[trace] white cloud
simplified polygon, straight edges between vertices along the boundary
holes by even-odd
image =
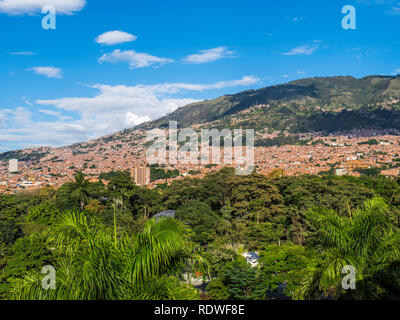
[[[171,95],[187,91],[200,91],[230,87],[243,86],[247,86],[255,83],[259,80],[251,76],[247,76],[239,80],[224,81],[211,84],[168,83],[151,85],[123,86],[125,85],[114,86],[99,84],[90,87],[98,90],[98,94],[93,97],[77,98],[73,97],[69,97],[51,100],[39,100],[35,102],[42,105],[55,106],[60,109],[72,112],[95,114],[101,114],[110,113],[110,117],[116,114],[125,114],[129,112],[140,115],[139,118],[145,116],[154,119],[176,110],[177,108],[198,100],[189,98],[183,99],[172,98]]]
[[[399,68],[395,70],[390,74],[393,75],[399,75],[400,73],[400,68]]]
[[[398,2],[398,0],[357,0],[357,2],[361,4],[372,5],[391,5]]]
[[[62,78],[62,70],[58,68],[52,67],[48,67],[41,66],[37,67],[33,67],[27,70],[32,71],[34,71],[36,74],[43,75],[49,78],[55,78],[59,79]]]
[[[292,22],[299,22],[307,19],[307,17],[305,16],[300,16],[296,17],[286,17],[286,19]]]
[[[245,76],[241,79],[237,80],[223,81],[211,84],[194,84],[180,83],[176,83],[157,85],[157,89],[161,92],[177,92],[182,89],[185,90],[200,91],[216,89],[220,89],[228,87],[244,86],[248,86],[256,83],[260,80],[253,76]]]
[[[52,116],[59,117],[61,116],[61,113],[53,110],[41,109],[37,110],[41,113]]]
[[[29,51],[25,51],[23,52],[12,52],[8,53],[11,55],[26,56],[31,56],[35,54],[34,52]]]
[[[82,10],[85,5],[86,1],[84,0],[0,0],[0,12],[5,13],[10,15],[14,15],[33,14],[40,13],[43,6],[47,5],[51,5],[55,7],[58,14],[65,14],[69,15]]]
[[[319,47],[319,45],[305,45],[301,46],[294,48],[288,52],[284,53],[281,54],[283,55],[291,56],[298,55],[312,55]]]
[[[195,54],[189,55],[183,59],[183,62],[188,63],[195,64],[199,64],[213,62],[223,58],[232,56],[235,52],[227,50],[227,48],[225,47],[218,47],[212,49],[199,51],[199,53]]]
[[[0,110],[0,128],[6,125],[6,121],[10,120],[9,119],[9,114],[13,111],[9,109],[2,109],[4,110]]]
[[[113,86],[101,84],[89,86],[97,91],[90,97],[66,97],[50,100],[39,100],[35,103],[44,107],[36,111],[57,118],[53,120],[41,121],[34,120],[31,108],[19,107],[14,110],[10,109],[0,109],[0,151],[6,151],[16,147],[23,148],[45,145],[50,146],[60,146],[69,145],[81,141],[85,141],[113,133],[123,129],[132,127],[141,123],[156,119],[174,111],[178,108],[200,100],[188,97],[180,97],[184,94],[189,95],[190,91],[201,92],[205,90],[217,89],[240,86],[249,86],[259,80],[251,75],[238,80],[223,81],[209,84],[165,83],[150,85],[124,86],[125,85]]]
[[[301,20],[305,20],[308,18],[304,16],[300,17],[295,17],[291,20],[294,22],[303,21]]]
[[[397,0],[358,0],[357,2],[361,4],[373,6],[372,5],[380,6],[384,8],[384,12],[389,15],[400,15],[400,2]]]
[[[157,67],[174,61],[171,59],[158,57],[150,55],[146,53],[139,53],[132,50],[123,51],[116,49],[111,53],[105,54],[99,58],[99,63],[107,62],[111,63],[115,63],[124,62],[128,63],[131,69],[135,69],[147,67],[151,66],[155,66]]]
[[[34,105],[24,96],[21,97],[21,98],[24,103],[30,106]]]
[[[14,112],[14,117],[16,121],[20,124],[24,126],[26,126],[30,124],[30,119],[32,115],[31,111],[28,109],[24,107],[18,107]]]
[[[213,89],[241,86],[248,86],[259,80],[251,75],[238,80],[223,81],[210,84],[165,83],[149,85],[126,86],[122,85],[114,86],[99,84],[90,87],[97,91],[92,97],[67,97],[50,100],[39,100],[35,103],[48,108],[40,108],[38,112],[56,117],[56,120],[44,121],[34,121],[30,109],[22,107],[15,110],[7,109],[0,109],[0,148],[4,151],[9,147],[19,146],[23,148],[30,146],[46,145],[57,146],[67,145],[96,138],[158,118],[172,112],[181,107],[200,100],[188,97],[181,97],[182,94],[192,91],[200,92]],[[66,112],[74,117],[66,116]]]
[[[128,126],[134,126],[142,123],[147,122],[151,120],[150,117],[146,116],[141,117],[131,112],[127,112],[125,116],[125,125]]]
[[[393,7],[387,12],[391,15],[400,15],[400,7]]]
[[[118,44],[135,41],[137,38],[137,36],[121,31],[110,31],[102,34],[98,36],[95,40],[98,44],[113,45]]]

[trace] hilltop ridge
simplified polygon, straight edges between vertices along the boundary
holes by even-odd
[[[0,191],[11,193],[29,188],[40,188],[47,185],[59,186],[72,180],[76,171],[82,171],[92,181],[99,181],[104,173],[116,171],[131,171],[135,167],[148,166],[146,154],[148,143],[146,139],[147,130],[154,128],[166,128],[171,120],[177,121],[180,128],[190,127],[198,131],[203,128],[232,129],[238,128],[255,130],[255,168],[258,173],[267,174],[278,169],[287,175],[310,174],[321,174],[337,171],[359,176],[358,170],[371,168],[396,177],[399,173],[400,163],[400,77],[370,76],[359,79],[348,77],[308,78],[256,90],[250,90],[188,105],[160,119],[93,140],[56,148],[44,147],[19,150],[0,154]],[[161,165],[159,170],[179,174],[167,182],[189,176],[201,177],[205,174],[223,167],[223,163],[206,165],[199,163]],[[7,159],[19,159],[19,174],[9,175]],[[166,182],[154,179],[149,187]]]
[[[284,106],[287,108],[286,116],[292,119],[295,112],[297,120],[306,119],[324,112],[359,111],[371,112],[382,109],[393,111],[399,111],[400,85],[400,76],[368,76],[360,79],[350,76],[336,76],[334,77],[318,77],[296,80],[288,83],[271,86],[255,90],[249,90],[231,95],[227,95],[211,100],[207,100],[190,104],[179,109],[159,119],[139,125],[134,128],[147,129],[166,126],[170,120],[175,120],[182,127],[211,122],[218,120],[233,125],[229,119],[242,112],[256,106],[268,106],[268,112],[263,113],[264,116],[274,117],[277,113],[286,114],[279,109]],[[262,121],[265,125],[275,129],[280,130],[279,126]],[[307,131],[307,128],[294,128],[294,131]],[[389,124],[382,124],[382,127],[387,128]],[[252,118],[247,114],[246,119]],[[393,123],[398,126],[400,122]],[[309,130],[315,130],[311,126]]]
[[[79,143],[61,148],[71,150],[72,154],[86,153],[90,146],[121,142],[134,146],[143,146],[143,140],[146,130],[166,127],[171,120],[177,121],[180,128],[186,127],[205,128],[250,128],[256,130],[256,140],[265,138],[265,135],[274,133],[287,134],[320,133],[324,135],[336,132],[344,133],[356,130],[383,130],[387,133],[396,133],[400,128],[400,76],[381,76],[377,75],[358,79],[351,76],[319,77],[301,79],[256,90],[249,90],[230,95],[225,95],[212,100],[206,100],[187,105],[161,118],[93,140]],[[58,148],[41,147],[0,153],[0,161],[16,158],[27,162],[31,161],[35,162]]]

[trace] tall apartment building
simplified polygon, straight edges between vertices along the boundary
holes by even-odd
[[[18,160],[16,159],[12,159],[10,160],[9,161],[9,173],[13,173],[18,172]]]
[[[143,186],[150,184],[150,168],[148,167],[134,167],[132,170],[132,176],[136,184],[136,185]]]

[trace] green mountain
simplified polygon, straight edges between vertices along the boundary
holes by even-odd
[[[299,132],[322,131],[330,132],[355,129],[360,128],[385,129],[389,128],[400,129],[400,76],[370,76],[359,79],[350,76],[346,77],[340,76],[338,77],[318,77],[293,81],[286,84],[272,86],[256,90],[251,90],[232,95],[226,95],[213,100],[208,100],[187,105],[157,120],[140,125],[136,128],[147,129],[167,126],[169,121],[173,120],[177,121],[180,127],[187,127],[196,124],[207,124],[213,127],[245,127],[254,128],[259,130]]]
[[[264,146],[299,142],[298,133],[320,132],[325,133],[338,132],[347,132],[354,129],[393,129],[400,130],[400,75],[396,76],[370,76],[359,79],[350,76],[346,77],[320,77],[297,80],[284,84],[272,86],[256,90],[250,90],[231,95],[226,95],[213,100],[207,100],[187,105],[161,118],[96,140],[83,145],[77,144],[70,146],[74,154],[83,153],[88,153],[87,149],[101,143],[105,144],[118,141],[134,145],[145,136],[134,131],[137,129],[146,130],[167,127],[170,120],[177,121],[180,128],[185,128],[190,126],[221,129],[226,128],[233,128],[255,129],[258,134],[277,132],[286,133],[279,136],[276,140],[264,139],[260,136],[256,136],[256,144]],[[37,161],[48,154],[50,148],[29,149],[0,153],[0,161],[15,158],[25,161]]]

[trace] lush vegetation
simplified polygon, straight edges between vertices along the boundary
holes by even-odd
[[[164,179],[174,178],[179,176],[179,171],[177,170],[163,170],[165,169],[151,167],[150,170],[150,180],[153,181]]]
[[[136,186],[127,172],[112,172],[102,176],[110,182],[105,186],[102,182],[91,183],[79,172],[73,181],[56,190],[49,187],[39,191],[0,196],[0,299],[7,299],[245,299],[400,299],[400,293],[400,182],[380,176],[338,177],[332,175],[288,177],[276,172],[267,177],[255,174],[247,176],[235,176],[233,169],[226,168],[208,175],[204,179],[188,178],[173,182],[170,186],[150,190]],[[56,269],[56,289],[43,290],[41,268],[49,265]],[[352,265],[356,269],[355,290],[342,289],[342,267]],[[164,210],[176,210],[175,218],[152,219],[153,215]],[[257,252],[259,257],[257,265],[250,265],[243,256],[243,252]],[[194,286],[192,278],[205,281],[206,286]]]
[[[227,95],[211,100],[207,100],[190,104],[178,110],[157,120],[140,125],[144,129],[167,127],[170,120],[176,121],[183,128],[196,124],[203,123],[219,129],[228,128],[252,128],[259,132],[267,128],[270,132],[277,131],[287,131],[294,133],[321,131],[325,132],[346,131],[363,128],[378,129],[400,128],[400,122],[399,103],[388,103],[393,98],[398,98],[400,94],[400,78],[393,76],[370,76],[359,79],[339,76],[340,77],[320,77],[297,80],[289,83],[267,87],[256,90],[250,90],[231,95]],[[273,145],[282,141],[267,141],[260,141],[260,144]],[[292,144],[297,141],[287,141]]]

